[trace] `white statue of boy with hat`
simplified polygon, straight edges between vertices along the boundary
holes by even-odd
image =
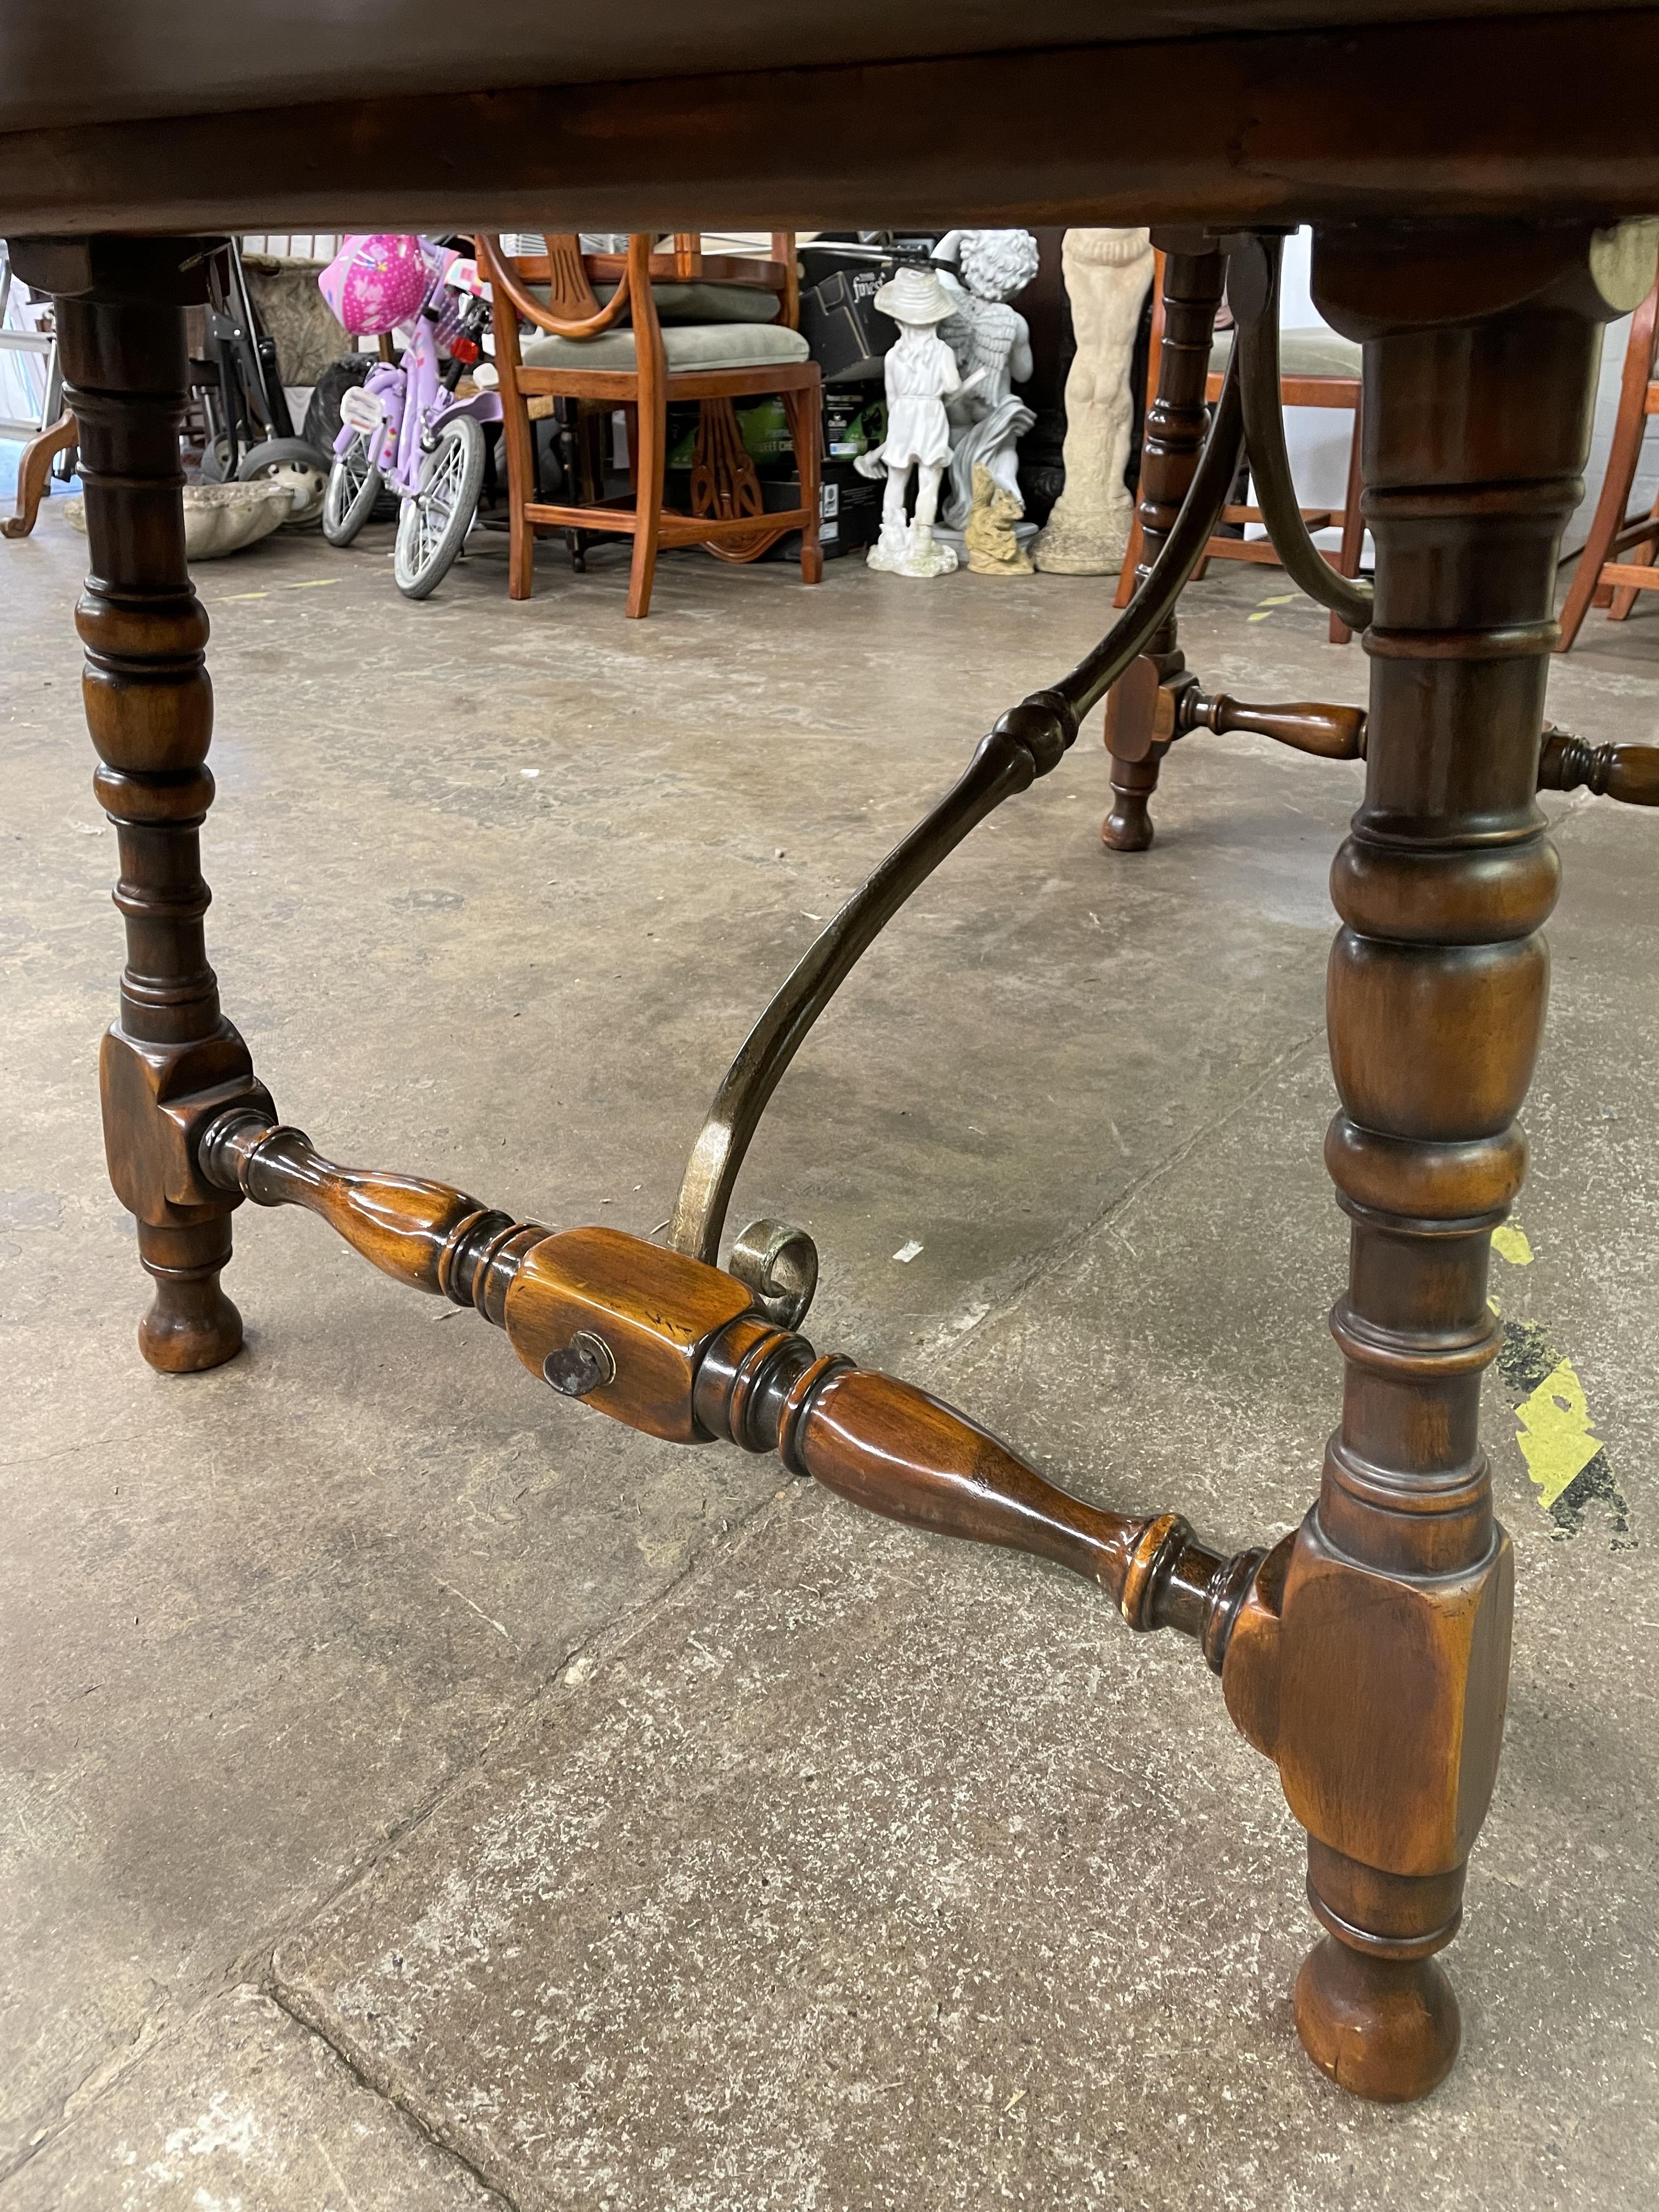
[[[938,335],[938,325],[961,311],[961,297],[933,270],[905,265],[874,294],[873,304],[899,325],[900,337],[884,358],[888,424],[884,443],[856,459],[856,469],[871,478],[886,471],[881,533],[866,556],[870,568],[927,579],[950,573],[958,566],[954,550],[935,543],[933,535],[941,478],[951,459],[950,424],[943,400],[965,388],[952,348]],[[911,467],[918,471],[915,520],[906,524],[906,495]]]

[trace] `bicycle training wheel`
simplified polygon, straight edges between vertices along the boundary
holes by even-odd
[[[471,416],[457,416],[446,424],[423,466],[419,492],[403,500],[394,554],[394,578],[400,591],[410,599],[422,599],[434,589],[455,560],[475,516],[482,487],[484,462],[484,439],[479,425]]]
[[[239,482],[266,481],[281,483],[289,493],[293,508],[285,526],[290,529],[308,527],[319,522],[331,472],[331,459],[302,439],[289,438],[265,441],[252,447],[241,458],[236,472]]]

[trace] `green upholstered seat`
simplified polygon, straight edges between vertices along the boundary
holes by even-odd
[[[1279,345],[1281,375],[1294,377],[1358,379],[1361,374],[1361,348],[1323,325],[1281,331]],[[1211,374],[1225,372],[1231,344],[1231,331],[1217,333],[1209,359]]]
[[[663,326],[662,336],[667,369],[672,372],[794,364],[809,359],[808,343],[799,332],[778,325],[735,322]],[[633,328],[623,326],[579,341],[543,332],[523,342],[521,357],[526,368],[632,372],[637,366]]]

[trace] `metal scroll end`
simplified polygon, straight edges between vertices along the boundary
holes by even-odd
[[[768,1319],[789,1330],[798,1328],[810,1308],[818,1279],[818,1257],[815,1243],[805,1231],[792,1224],[763,1218],[749,1224],[737,1237],[728,1260],[728,1270],[752,1292],[757,1307]]]

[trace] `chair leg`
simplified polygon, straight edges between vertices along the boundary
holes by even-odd
[[[1608,596],[1609,620],[1622,622],[1627,618],[1634,605],[1641,586],[1632,585],[1620,585],[1613,588]],[[1620,558],[1636,565],[1651,565],[1659,547],[1659,530],[1655,537],[1638,541],[1621,555]],[[1659,499],[1656,499],[1650,515],[1659,524]]]
[[[1142,544],[1142,529],[1139,514],[1139,495],[1132,518],[1129,534],[1113,604],[1115,611],[1127,607],[1134,588],[1136,572],[1140,560]]]
[[[33,529],[52,460],[58,453],[76,445],[79,433],[73,414],[66,411],[55,424],[40,434],[24,447],[18,466],[16,514],[0,523],[0,537],[11,539],[27,537]]]
[[[533,587],[535,538],[533,526],[520,515],[510,517],[508,597],[510,600],[523,601],[532,598]]]
[[[657,555],[664,490],[665,453],[665,406],[659,396],[657,403],[629,409],[629,457],[635,492],[635,520],[627,617],[640,620],[648,614]]]
[[[1351,579],[1358,576],[1364,533],[1364,523],[1361,511],[1362,473],[1361,404],[1358,400],[1355,404],[1344,509],[1341,544],[1337,565],[1340,574]],[[1349,641],[1352,633],[1334,611],[1329,617],[1328,641],[1340,646]]]
[[[803,581],[810,586],[823,580],[823,560],[819,534],[822,416],[821,386],[815,386],[782,394],[789,421],[803,506],[811,519],[801,532],[800,565]]]
[[[525,512],[535,494],[535,467],[531,430],[523,395],[514,386],[509,374],[502,378],[501,392],[508,489],[509,553],[508,599],[523,600],[530,599],[533,586],[535,532]]]
[[[1623,526],[1640,456],[1646,420],[1644,404],[1654,343],[1656,295],[1651,294],[1633,318],[1621,386],[1620,400],[1602,485],[1586,545],[1562,610],[1555,651],[1564,653],[1571,647],[1590,604],[1607,605],[1612,595],[1601,586],[1601,572],[1608,558],[1611,542]]]

